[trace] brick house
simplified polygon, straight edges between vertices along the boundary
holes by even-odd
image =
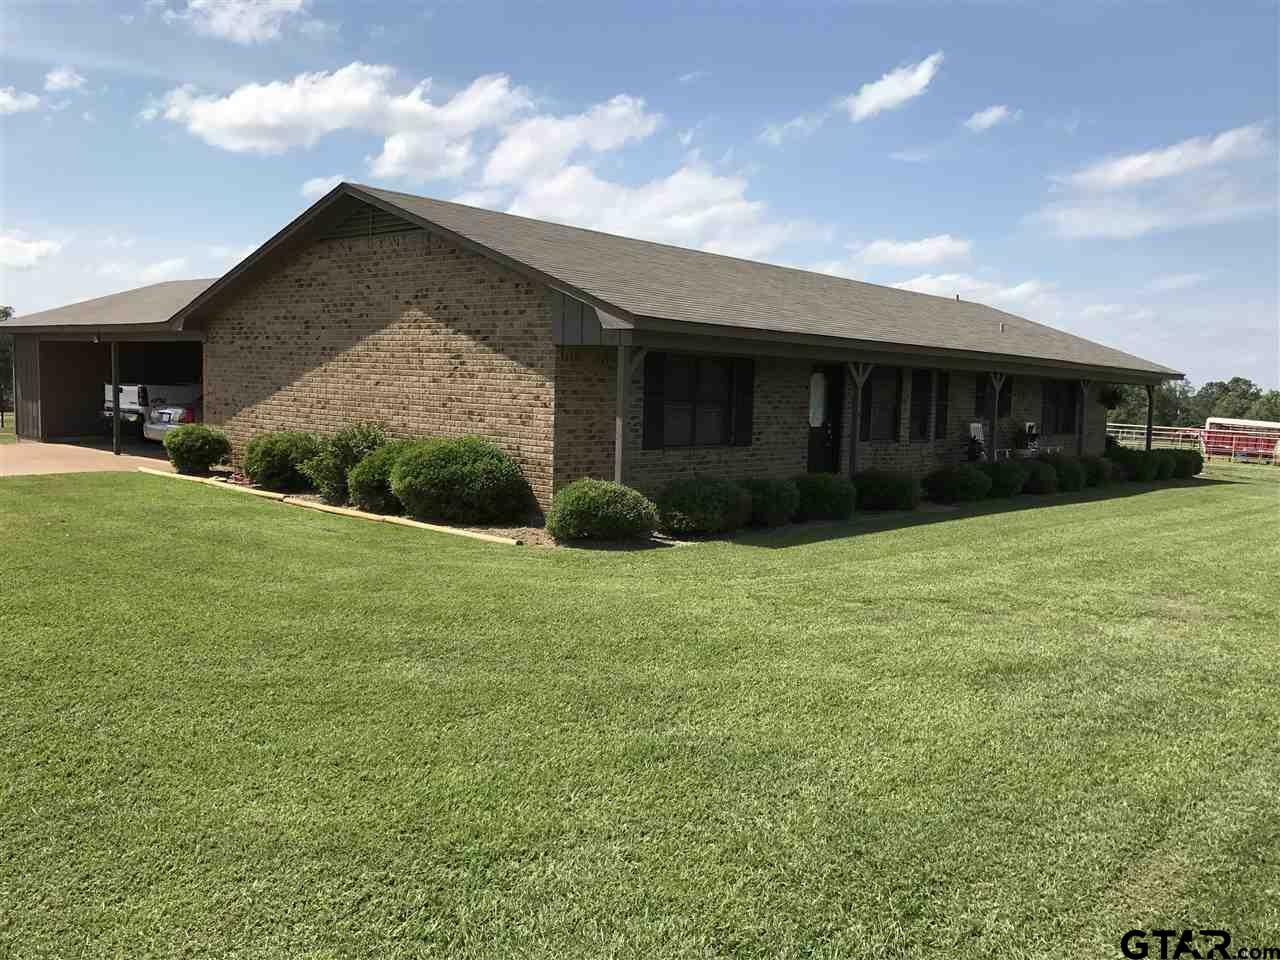
[[[1025,422],[1041,426],[1041,443],[1075,453],[1102,451],[1106,418],[1096,392],[1105,382],[1146,384],[1182,377],[1177,371],[989,307],[565,226],[379,189],[343,183],[179,309],[116,310],[131,320],[128,335],[100,323],[96,339],[140,335],[194,339],[202,345],[205,420],[229,433],[238,457],[253,434],[276,429],[334,430],[356,420],[379,420],[401,436],[479,434],[493,439],[517,460],[544,508],[556,489],[581,476],[616,478],[651,493],[673,477],[699,472],[739,477],[890,467],[919,473],[963,459],[973,423],[991,448],[1006,449]],[[20,340],[84,336],[94,321],[82,309],[75,334],[58,328],[58,310],[10,321]]]

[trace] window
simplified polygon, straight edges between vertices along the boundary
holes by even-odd
[[[648,353],[645,359],[643,445],[644,449],[725,445],[749,445],[751,441],[754,376],[753,360],[657,353]]]
[[[1042,391],[1041,433],[1074,434],[1076,429],[1078,385],[1074,381],[1054,380],[1043,380]]]
[[[949,415],[949,373],[939,371],[936,375],[936,388],[934,398],[935,413],[934,418],[934,439],[944,439],[947,435],[947,422]]]
[[[990,376],[986,373],[979,373],[976,377],[975,404],[974,415],[979,418],[985,418],[990,416],[990,397],[989,392],[992,387]],[[997,412],[997,417],[1006,417],[1011,415],[1013,383],[1014,378],[1006,375],[999,396]]]
[[[902,369],[886,367],[875,367],[863,388],[860,418],[859,439],[865,441],[897,441],[899,437],[899,427],[902,381]]]
[[[930,437],[930,425],[929,421],[933,399],[933,371],[916,369],[912,371],[910,403],[910,439],[914,442],[928,441]]]

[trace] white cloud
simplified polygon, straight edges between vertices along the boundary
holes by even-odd
[[[1161,149],[1109,158],[1086,167],[1064,178],[1073,186],[1096,190],[1111,190],[1135,186],[1151,181],[1175,176],[1234,159],[1257,156],[1265,152],[1268,146],[1267,130],[1261,123],[1229,130],[1212,137],[1194,137]]]
[[[1053,180],[1056,200],[1041,210],[1038,217],[1052,226],[1060,235],[1072,238],[1102,237],[1126,239],[1169,230],[1223,223],[1265,214],[1275,209],[1274,144],[1265,125],[1255,124],[1213,136],[1192,138],[1159,150],[1108,158]]]
[[[143,284],[157,283],[186,276],[188,269],[188,260],[184,257],[176,257],[166,259],[146,265],[139,270],[138,277]]]
[[[644,100],[624,95],[619,95],[580,114],[565,117],[539,116],[520,121],[510,128],[490,156],[484,171],[484,181],[490,185],[513,184],[534,177],[546,176],[560,169],[577,150],[586,149],[595,152],[615,150],[631,141],[643,139],[657,130],[661,116],[647,111]]]
[[[1161,275],[1155,278],[1148,284],[1148,289],[1155,292],[1171,292],[1189,289],[1203,283],[1205,279],[1205,274],[1190,272]]]
[[[686,164],[667,176],[634,186],[604,180],[584,165],[569,166],[548,177],[536,179],[524,185],[509,205],[508,212],[647,239],[743,257],[762,257],[807,228],[803,224],[772,221],[764,203],[746,199],[747,182],[743,177],[718,175],[703,165]]]
[[[994,105],[974,113],[965,121],[964,125],[973,132],[982,132],[1004,122],[1012,122],[1021,118],[1021,110],[1011,111],[1005,104]]]
[[[943,51],[937,51],[918,63],[905,65],[883,75],[879,80],[865,84],[854,94],[842,101],[852,120],[856,122],[871,118],[884,111],[897,108],[925,92],[935,75],[944,58]]]
[[[186,8],[180,12],[165,10],[164,15],[167,20],[188,22],[198,33],[222,38],[243,45],[262,43],[279,38],[285,21],[292,17],[304,25],[308,19],[305,15],[309,0],[188,0]]]
[[[772,124],[766,127],[760,134],[760,140],[772,146],[779,146],[788,139],[809,136],[822,126],[830,116],[830,110],[804,114],[780,124]]]
[[[1085,306],[1081,312],[1083,317],[1090,319],[1112,316],[1120,313],[1125,309],[1122,305],[1111,303],[1101,303]]]
[[[62,243],[52,240],[35,240],[27,239],[15,233],[0,233],[0,267],[20,270],[31,269],[47,258],[58,254],[62,248]]]
[[[924,274],[896,284],[897,288],[951,298],[958,295],[963,299],[1006,307],[1024,307],[1046,296],[1051,290],[1050,286],[1041,281],[1033,279],[1012,285],[1004,285],[964,273]]]
[[[306,180],[301,187],[301,195],[308,200],[314,200],[328,193],[346,179],[342,174],[325,177],[316,177]]]
[[[40,99],[37,95],[26,92],[17,91],[13,86],[0,88],[0,115],[5,115],[34,110],[40,105]]]
[[[472,135],[483,129],[498,127],[532,105],[528,94],[503,75],[484,75],[440,105],[428,99],[429,81],[421,82],[403,95],[394,94],[390,87],[395,72],[392,67],[354,62],[336,71],[299,74],[289,81],[245,84],[224,96],[201,95],[189,86],[176,89],[142,112],[145,119],[164,116],[210,144],[234,152],[281,153],[294,146],[312,147],[323,136],[344,130],[363,130],[384,136],[383,149],[369,164],[377,176],[404,176],[419,180],[460,175],[474,163]]]
[[[924,238],[920,240],[902,242],[884,239],[876,240],[866,245],[861,252],[861,259],[868,264],[908,266],[923,266],[968,256],[971,248],[970,242],[945,233]]]
[[[1214,184],[1192,184],[1181,190],[1156,197],[1136,197],[1106,200],[1086,197],[1071,202],[1050,206],[1041,211],[1040,217],[1050,223],[1060,235],[1070,238],[1096,238],[1129,239],[1182,228],[1226,223],[1267,213],[1275,209],[1276,195],[1231,182],[1221,182]]]
[[[703,80],[710,76],[709,72],[704,70],[696,70],[683,74],[678,78],[678,82],[683,85],[688,85]]]
[[[45,76],[44,89],[49,92],[58,92],[78,90],[82,88],[86,82],[84,77],[73,68],[69,66],[63,66],[50,71]]]

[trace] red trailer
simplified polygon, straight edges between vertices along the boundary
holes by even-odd
[[[1210,417],[1206,421],[1202,436],[1203,451],[1206,457],[1225,456],[1235,459],[1261,460],[1274,463],[1277,459],[1277,448],[1280,443],[1280,422],[1271,422],[1232,418]]]

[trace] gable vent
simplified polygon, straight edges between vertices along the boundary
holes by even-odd
[[[346,239],[415,231],[421,228],[403,218],[368,204],[360,204],[357,208],[339,219],[321,234],[321,239]]]

